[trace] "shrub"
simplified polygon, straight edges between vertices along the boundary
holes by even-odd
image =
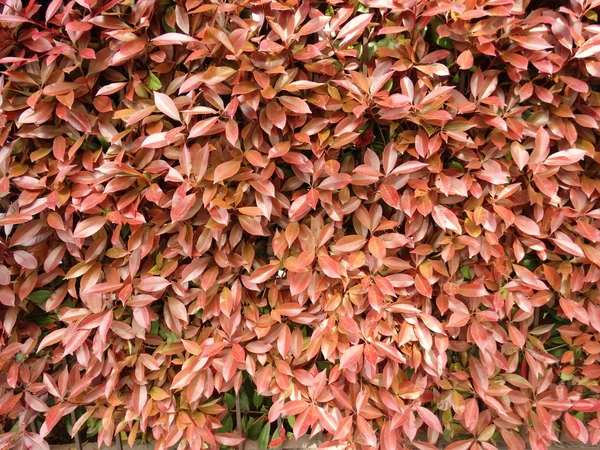
[[[65,415],[78,419],[67,426],[73,434],[85,429],[106,445],[119,433],[131,441],[154,438],[158,450],[179,443],[179,450],[239,445],[245,437],[259,439],[261,448],[322,430],[330,442],[355,448],[492,449],[504,442],[511,449],[543,449],[565,437],[599,443],[600,267],[598,148],[600,53],[599,0],[545,2],[523,0],[435,1],[351,0],[209,2],[197,0],[54,0],[50,2],[5,0],[0,15],[1,106],[0,111],[0,305],[0,448],[38,449]]]

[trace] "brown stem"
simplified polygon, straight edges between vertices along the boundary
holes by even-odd
[[[277,420],[277,432],[278,434],[282,426],[282,422],[281,415]],[[277,449],[281,449],[282,448],[282,444],[281,444],[276,447]]]
[[[77,449],[78,450],[82,450],[81,439],[80,441],[79,433],[76,433],[74,437],[75,441],[75,445]],[[71,423],[73,427],[77,421],[77,418],[74,410],[70,413]]]
[[[460,74],[459,90],[464,96],[466,93],[466,75],[464,71],[461,71]]]
[[[235,393],[236,416],[237,427],[237,431],[239,436],[242,436],[241,414],[240,397],[239,393],[237,390]],[[241,443],[237,445],[239,450],[243,450],[243,447]]]
[[[367,36],[363,36],[362,49],[362,71],[366,78],[368,75],[368,47],[369,39]]]

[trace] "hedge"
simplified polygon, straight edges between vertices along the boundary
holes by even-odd
[[[1,0],[0,13],[0,449],[47,449],[59,429],[109,445],[117,435],[129,441],[155,441],[156,450],[242,447],[245,439],[258,439],[260,448],[323,432],[327,443],[354,449],[491,450],[505,444],[512,450],[542,450],[566,437],[595,445],[600,441],[600,289],[600,190],[598,136],[600,113],[600,0],[233,0]]]

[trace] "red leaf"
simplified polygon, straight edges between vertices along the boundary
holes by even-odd
[[[565,76],[561,76],[560,79],[566,83],[570,88],[577,92],[583,93],[587,93],[589,91],[589,87],[587,83],[584,81],[573,77]]]
[[[164,290],[166,287],[170,286],[171,283],[163,277],[153,276],[151,277],[147,277],[143,279],[138,283],[137,288],[144,291],[151,292],[156,292]]]
[[[326,179],[319,185],[319,189],[330,190],[337,190],[341,189],[346,186],[352,182],[352,176],[348,174],[344,173],[340,173],[330,177]]]
[[[465,407],[463,415],[465,427],[470,431],[474,431],[476,425],[478,420],[479,414],[479,410],[477,400],[473,398],[468,398],[470,399],[465,400]]]
[[[271,278],[274,274],[278,272],[279,268],[279,262],[274,260],[271,264],[263,266],[255,270],[250,277],[250,281],[254,283],[261,283]]]
[[[190,131],[189,138],[193,138],[207,135],[212,133],[212,129],[213,129],[218,120],[218,117],[213,117],[211,118],[205,119],[198,122],[194,125]]]
[[[156,107],[162,112],[169,117],[177,121],[181,121],[178,110],[175,104],[171,98],[165,94],[155,91],[154,94]]]
[[[83,238],[91,236],[100,230],[107,222],[107,218],[103,216],[99,216],[95,217],[89,218],[78,223],[73,233],[73,237],[78,238]]]
[[[541,236],[541,231],[537,223],[525,216],[517,215],[519,216],[515,216],[514,221],[515,226],[526,235],[534,236],[536,237]]]
[[[39,435],[43,438],[49,434],[62,418],[66,412],[67,406],[62,403],[58,403],[50,408],[45,414],[45,420],[40,429]],[[75,408],[73,405],[73,409]]]
[[[417,290],[420,294],[425,296],[431,298],[433,294],[433,289],[431,284],[420,273],[415,275],[415,286]]]
[[[357,415],[356,417],[358,429],[360,432],[367,446],[377,446],[377,438],[372,426],[371,423],[364,419],[361,415]]]
[[[518,265],[514,265],[513,268],[518,277],[526,284],[529,285],[533,288],[539,290],[548,290],[548,287],[540,280],[530,271],[526,268],[522,266]]]
[[[443,429],[439,420],[438,417],[429,410],[425,408],[420,406],[415,406],[416,409],[419,415],[428,426],[432,428],[439,433],[443,435]]]
[[[473,59],[473,55],[471,51],[470,50],[466,50],[461,53],[457,59],[457,63],[460,69],[462,70],[466,70],[470,69],[473,65],[474,60]]]
[[[15,295],[14,291],[10,288],[6,286],[0,286],[0,303],[5,306],[10,307],[15,305]]]
[[[336,37],[338,39],[342,39],[350,35],[356,35],[361,33],[367,26],[372,18],[374,14],[370,13],[371,14],[362,14],[357,16],[348,22],[339,32]]]
[[[217,183],[237,175],[241,167],[241,159],[234,159],[236,160],[227,161],[218,165],[215,169],[213,177],[214,179],[214,183]]]
[[[170,215],[173,222],[176,222],[184,219],[192,207],[196,202],[196,194],[185,195],[185,189],[178,188],[175,193],[172,202]],[[181,187],[183,188],[183,184]]]
[[[197,39],[187,35],[179,33],[166,33],[162,35],[151,40],[156,46],[168,45],[173,45],[194,42],[198,42]]]
[[[329,256],[325,255],[318,256],[318,262],[321,269],[328,277],[333,278],[340,278],[347,276],[343,266],[339,263]]]
[[[588,443],[589,437],[588,431],[581,421],[577,418],[568,413],[565,413],[565,422],[566,428],[569,433],[573,438],[578,440],[584,444]]]
[[[489,294],[483,285],[478,283],[466,283],[459,286],[458,294],[469,297],[483,297]]]
[[[350,236],[345,236],[337,241],[333,247],[336,252],[343,253],[349,253],[354,252],[359,250],[363,247],[366,242],[366,239],[360,236],[354,235],[348,235]]]
[[[316,33],[320,31],[330,22],[331,19],[332,18],[324,15],[322,15],[313,18],[301,27],[299,31],[296,34],[297,37],[299,37]]]
[[[417,171],[427,166],[427,164],[421,162],[415,161],[410,161],[402,164],[394,169],[391,173],[393,175],[412,173]]]
[[[454,231],[458,233],[462,233],[462,229],[457,217],[452,211],[445,207],[441,205],[435,205],[432,212],[432,216],[435,222],[444,230],[449,230]]]
[[[488,334],[487,330],[478,321],[474,320],[471,324],[470,328],[470,332],[473,339],[481,351],[485,351],[487,346]]]
[[[302,400],[293,400],[295,401],[286,402],[281,410],[281,414],[288,416],[295,416],[305,411],[309,407],[308,403]]]
[[[297,97],[285,96],[280,96],[278,98],[282,105],[291,111],[295,113],[302,114],[311,114],[311,110],[307,103],[303,100]]]
[[[400,198],[398,193],[396,189],[388,185],[382,184],[380,187],[381,196],[385,203],[397,209],[400,209]]]
[[[578,149],[568,149],[570,150],[559,151],[549,156],[544,162],[545,165],[550,166],[563,166],[573,164],[580,161],[588,153],[584,150]]]
[[[349,367],[355,366],[361,359],[363,352],[364,345],[362,344],[352,346],[342,353],[340,361],[340,370]]]
[[[229,447],[234,447],[240,444],[245,441],[245,438],[232,433],[216,433],[215,438],[216,442],[222,445]]]

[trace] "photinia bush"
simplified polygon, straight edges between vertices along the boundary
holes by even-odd
[[[600,113],[600,0],[237,0],[0,0],[0,449],[44,449],[63,417],[72,436],[84,431],[106,445],[115,438],[155,440],[157,450],[243,446],[244,439],[258,439],[262,449],[306,434],[323,433],[329,445],[345,448],[491,450],[505,444],[512,450],[540,450],[567,438],[596,445],[600,440],[600,289],[600,154],[597,150]]]

